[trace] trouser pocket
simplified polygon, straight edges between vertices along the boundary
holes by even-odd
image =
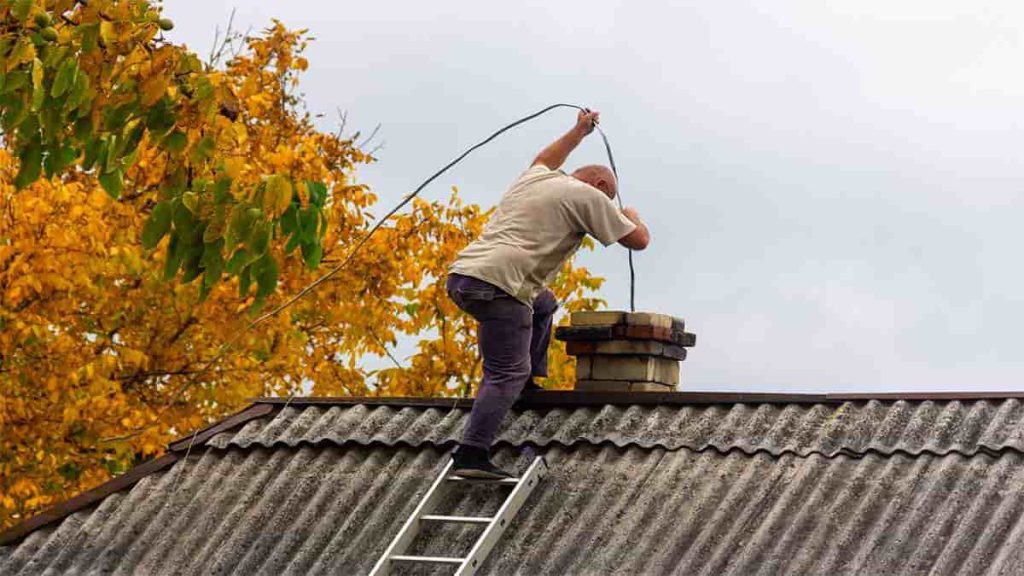
[[[470,277],[452,274],[448,277],[447,288],[449,297],[462,309],[467,312],[473,313],[470,308],[479,308],[479,304],[493,301],[498,294],[497,288],[486,282]]]

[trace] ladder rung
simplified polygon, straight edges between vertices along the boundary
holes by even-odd
[[[464,558],[442,557],[421,556],[403,555],[394,555],[389,558],[394,561],[418,562],[444,564],[462,564],[465,560]]]
[[[491,517],[456,516],[435,515],[423,515],[420,520],[429,521],[457,523],[488,524],[495,520]]]
[[[449,476],[445,479],[450,482],[467,483],[479,483],[486,484],[509,485],[513,486],[518,484],[520,480],[519,478],[507,478],[494,480],[478,478],[474,478],[455,476]]]

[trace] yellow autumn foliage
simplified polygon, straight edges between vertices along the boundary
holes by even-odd
[[[0,146],[0,527],[5,527],[163,452],[168,442],[245,406],[252,397],[301,395],[468,395],[481,374],[473,323],[444,296],[444,272],[458,251],[480,232],[489,214],[474,205],[464,205],[454,190],[441,201],[414,200],[410,209],[389,221],[339,274],[281,313],[246,333],[208,370],[202,370],[250,322],[256,296],[250,289],[239,295],[240,273],[212,283],[163,278],[171,237],[163,236],[151,250],[141,241],[166,188],[171,154],[147,137],[142,139],[124,176],[125,191],[115,200],[93,172],[74,170],[17,187],[20,159]],[[323,273],[309,267],[313,255],[324,267],[338,264],[369,227],[376,195],[353,180],[355,165],[373,160],[342,135],[318,130],[293,91],[295,75],[309,65],[300,55],[306,39],[275,22],[221,69],[210,72],[215,87],[236,97],[237,118],[218,114],[178,120],[177,128],[191,147],[205,141],[212,171],[228,175],[227,188],[189,186],[179,202],[192,215],[202,214],[205,242],[220,242],[232,233],[232,220],[209,199],[216,193],[244,196],[280,216],[298,206],[322,235],[322,254],[286,246],[277,223],[269,227],[268,253],[280,266],[265,305],[276,306]],[[591,296],[601,283],[584,269],[566,265],[553,288],[569,310],[592,309],[599,303]],[[571,380],[571,360],[557,343],[552,350],[550,386],[563,386]],[[387,360],[397,343],[411,340],[417,344],[411,357]],[[140,87],[143,101],[168,88],[155,80]],[[114,44],[121,30],[99,30]]]

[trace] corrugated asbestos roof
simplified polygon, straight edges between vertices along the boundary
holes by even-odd
[[[1020,429],[1024,412],[1018,399],[969,400],[806,403],[559,406],[518,408],[502,430],[497,459],[507,466],[524,466],[530,449],[545,454],[551,472],[518,515],[481,570],[485,574],[567,574],[643,573],[714,574],[1024,574],[1024,452]],[[0,574],[122,573],[151,574],[366,574],[445,462],[448,446],[458,435],[467,412],[466,405],[386,405],[371,406],[301,403],[254,411],[228,431],[224,425],[198,437],[186,460],[182,443],[175,446],[178,461],[0,550]],[[448,528],[420,539],[420,548],[438,554],[465,553],[476,528]],[[480,514],[498,503],[492,487],[478,487],[445,503],[450,513]]]
[[[805,456],[814,453],[830,456],[840,453],[860,455],[870,452],[944,455],[955,452],[965,455],[1010,450],[1024,452],[1024,404],[1017,398],[999,401],[849,402],[837,404],[717,404],[692,406],[626,405],[513,409],[496,441],[516,446],[530,444],[538,446],[611,443],[617,446],[660,447],[670,449],[766,452],[776,456],[789,453]],[[332,443],[336,444],[433,445],[446,446],[456,443],[468,416],[468,410],[451,407],[313,406],[288,406],[271,419],[252,420],[237,431],[220,433],[209,442],[221,448]]]

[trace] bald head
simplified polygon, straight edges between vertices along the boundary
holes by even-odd
[[[600,190],[611,199],[615,198],[617,194],[617,182],[614,174],[608,167],[601,165],[586,165],[575,170],[571,175],[575,178]]]

